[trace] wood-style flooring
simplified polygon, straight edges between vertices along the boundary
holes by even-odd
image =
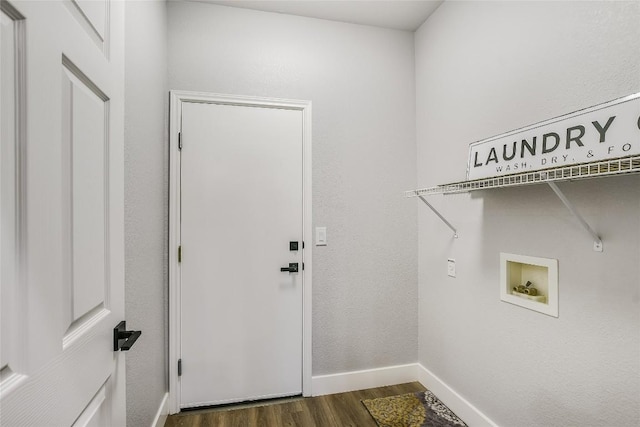
[[[402,394],[426,390],[419,382],[404,384],[330,395],[308,398],[296,398],[284,399],[271,403],[256,403],[249,406],[231,406],[206,410],[188,411],[169,416],[164,427],[347,427],[376,427],[376,423],[361,402],[361,400]]]

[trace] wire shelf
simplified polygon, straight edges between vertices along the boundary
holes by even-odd
[[[495,188],[500,188],[550,182],[566,181],[590,178],[636,173],[640,173],[640,156],[632,156],[602,161],[548,169],[532,172],[526,172],[502,176],[440,185],[434,187],[405,191],[405,197],[416,197],[434,194],[453,194]]]

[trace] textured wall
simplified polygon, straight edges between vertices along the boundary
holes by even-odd
[[[417,358],[417,213],[415,204],[402,198],[402,191],[415,185],[415,102],[413,37],[411,33],[198,3],[170,2],[168,6],[169,22],[169,85],[174,89],[311,100],[313,104],[313,220],[315,225],[328,226],[328,246],[313,248],[313,374],[317,375],[414,362]]]
[[[632,176],[558,184],[603,239],[604,253],[593,252],[591,240],[547,185],[489,191],[430,199],[459,229],[460,238],[454,241],[448,229],[425,208],[419,214],[420,362],[496,422],[505,426],[628,426],[640,424],[640,240],[640,177]],[[576,110],[640,91],[640,2],[445,2],[416,34],[418,181],[424,187],[464,179],[469,143]],[[499,251],[559,259],[559,319],[499,301],[499,255]],[[457,279],[446,277],[446,259],[451,256],[457,260]]]
[[[147,426],[151,424],[167,389],[167,244],[168,150],[166,141],[168,105],[168,94],[166,68],[167,60],[167,21],[165,1],[127,1],[126,5],[125,168],[125,242],[126,318],[128,327],[144,332],[135,346],[126,356],[127,378],[127,425],[132,426]]]

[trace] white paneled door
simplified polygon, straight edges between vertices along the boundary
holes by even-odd
[[[124,355],[113,348],[113,329],[124,317],[123,192],[124,2],[107,0],[21,1],[1,0],[1,121],[0,184],[1,205],[0,290],[0,426],[123,426],[125,422]]]
[[[181,352],[182,366],[180,406],[184,408],[302,394],[303,315],[302,245],[303,227],[303,111],[296,109],[218,103],[186,102],[182,104],[181,197]]]

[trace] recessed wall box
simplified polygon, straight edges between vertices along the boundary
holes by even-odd
[[[558,317],[558,260],[504,253],[500,253],[500,296],[502,301],[517,305],[552,316]]]

